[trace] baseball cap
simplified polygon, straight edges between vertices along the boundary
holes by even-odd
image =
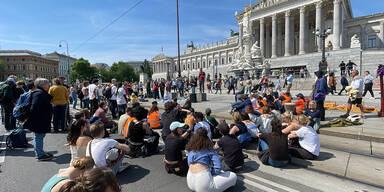
[[[8,78],[7,81],[15,83],[15,80],[12,78]]]
[[[176,121],[174,122],[172,122],[170,126],[170,130],[173,131],[178,128],[180,127],[184,127],[185,125],[185,123],[181,123]]]
[[[299,97],[304,98],[304,95],[301,93],[300,93],[295,96]]]

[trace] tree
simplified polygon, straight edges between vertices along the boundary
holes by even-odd
[[[76,61],[76,62],[72,64],[71,68],[71,72],[70,74],[72,81],[76,81],[76,79],[80,80],[81,82],[87,80],[91,80],[94,78],[98,78],[98,71],[96,67],[92,67],[89,62],[89,61],[82,58],[81,58]]]
[[[137,81],[139,80],[139,76],[135,73],[133,68],[129,65],[126,63],[119,61],[121,62],[115,63],[113,64],[109,70],[111,77],[115,78],[118,81],[129,81],[127,82]]]
[[[141,67],[142,72],[147,74],[149,78],[150,77],[151,77],[153,73],[153,70],[150,66],[149,62],[145,59]]]

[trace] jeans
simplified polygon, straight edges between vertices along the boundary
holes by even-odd
[[[204,81],[200,82],[199,81],[199,85],[200,93],[204,93]]]
[[[124,114],[127,106],[126,104],[120,104],[122,105],[118,105],[118,109],[119,117]]]
[[[10,106],[4,106],[3,104],[2,108],[4,111],[4,126],[6,130],[9,130],[16,129],[16,119],[14,118],[12,108],[8,107]]]
[[[83,99],[83,107],[81,108],[88,108],[89,110],[89,99]]]
[[[245,87],[245,93],[243,94],[250,94],[251,90],[251,87]]]
[[[46,134],[44,133],[34,133],[34,139],[33,143],[34,147],[34,151],[37,158],[38,158],[42,157],[45,153],[43,149],[44,142],[43,140]]]
[[[192,94],[195,94],[195,86],[190,87],[192,88]]]
[[[259,138],[258,143],[258,150],[260,151],[264,151],[269,149],[269,147],[266,141],[262,139]]]
[[[237,102],[239,98],[240,97],[245,93],[243,92],[236,92],[235,95],[235,102]]]
[[[159,95],[159,91],[158,90],[154,90],[153,92],[152,90],[153,98],[156,99],[160,99]]]
[[[242,134],[238,136],[238,140],[242,148],[243,148],[252,140],[251,137],[250,133],[247,132],[247,133]]]
[[[122,162],[124,158],[124,156],[111,168],[113,173],[116,175],[118,173],[119,169],[122,164]]]
[[[117,101],[115,100],[110,100],[110,108],[112,115],[113,118],[116,118],[116,113],[117,105]]]
[[[284,167],[288,165],[288,162],[287,162],[272,160],[269,156],[268,160],[268,164],[274,167]]]
[[[57,131],[59,130],[57,129],[64,129],[65,123],[65,119],[66,105],[58,105],[53,107],[53,122],[54,130]]]
[[[76,93],[72,93],[71,95],[73,102],[73,109],[76,109],[77,103],[77,94]]]
[[[219,90],[221,95],[222,92],[221,87],[221,84],[217,84],[216,87],[216,91],[215,93],[216,95]]]

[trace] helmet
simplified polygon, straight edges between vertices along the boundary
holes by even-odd
[[[361,120],[361,116],[359,115],[351,115],[347,117],[347,120],[354,122],[359,122]]]

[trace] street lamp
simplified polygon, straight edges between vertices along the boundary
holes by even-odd
[[[316,29],[316,31],[314,32],[317,37],[321,38],[322,45],[322,59],[319,64],[319,71],[326,72],[327,64],[326,58],[325,55],[325,41],[327,37],[331,34],[332,30],[329,26],[328,29],[324,30],[325,31],[320,31],[320,29]]]
[[[65,42],[66,44],[67,59],[68,64],[67,62],[68,67],[67,74],[67,81],[70,82],[69,79],[70,81],[70,74],[69,76],[70,72],[70,65],[69,56],[70,58],[69,54],[68,43],[66,40],[61,40],[59,43],[59,47],[62,47],[62,44],[60,43]]]

